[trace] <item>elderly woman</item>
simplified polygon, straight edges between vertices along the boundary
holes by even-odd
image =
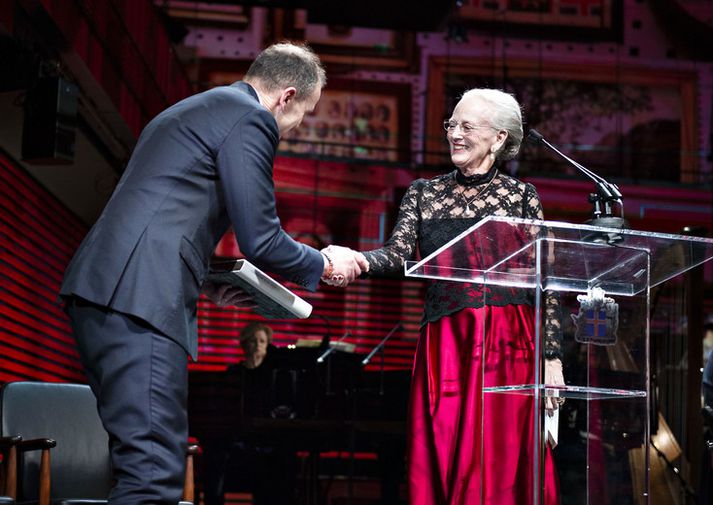
[[[422,330],[416,353],[410,402],[408,465],[411,505],[531,504],[533,487],[531,474],[533,397],[507,394],[481,395],[483,383],[529,384],[534,374],[534,307],[528,291],[489,286],[486,297],[481,284],[434,281],[427,289]],[[444,124],[455,171],[429,180],[414,180],[403,198],[395,230],[382,248],[365,253],[371,276],[402,271],[404,261],[414,257],[417,246],[423,258],[486,216],[493,215],[542,219],[542,208],[535,188],[499,171],[497,162],[517,156],[523,136],[520,106],[511,95],[492,89],[472,89],[464,94]],[[556,300],[548,296],[545,353],[547,383],[563,384],[560,354],[558,308]],[[558,503],[557,479],[548,446],[545,467],[545,504]],[[546,407],[550,415],[558,405],[549,399]],[[483,343],[483,327],[488,332]]]

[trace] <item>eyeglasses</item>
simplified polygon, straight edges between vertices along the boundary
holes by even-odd
[[[444,120],[443,125],[444,129],[448,132],[453,132],[458,127],[460,127],[462,134],[469,134],[479,129],[496,129],[489,125],[475,125],[465,122],[459,123],[453,120]]]

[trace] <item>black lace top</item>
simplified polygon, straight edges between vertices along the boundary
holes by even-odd
[[[488,173],[481,176],[465,177],[457,170],[430,180],[420,179],[412,183],[402,200],[397,221],[391,236],[381,248],[364,253],[370,265],[369,276],[377,276],[403,272],[403,265],[405,261],[416,257],[416,247],[421,257],[425,257],[485,217],[491,215],[543,219],[542,208],[534,186],[503,174],[494,167]],[[467,307],[478,308],[486,305],[533,304],[531,293],[523,289],[457,282],[430,281],[426,293],[423,323],[432,322]],[[555,295],[548,293],[545,298],[546,309],[545,334],[545,357],[550,358],[561,357],[561,332],[559,299]]]

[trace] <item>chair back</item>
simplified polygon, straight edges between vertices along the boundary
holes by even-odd
[[[89,386],[76,384],[29,382],[12,382],[4,385],[0,391],[0,436],[21,435],[24,440],[36,438],[50,438],[56,440],[57,445],[51,452],[51,499],[55,500],[71,498],[94,499],[106,499],[111,486],[111,471],[108,438],[98,415],[95,398]],[[39,450],[24,453],[20,461],[18,496],[19,501],[37,499],[40,461]]]

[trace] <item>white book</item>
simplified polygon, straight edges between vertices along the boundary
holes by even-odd
[[[313,310],[311,305],[245,259],[232,261],[213,266],[214,270],[209,273],[207,280],[217,284],[229,284],[239,287],[252,296],[254,301],[257,305],[254,310],[265,317],[271,319],[308,318]]]

